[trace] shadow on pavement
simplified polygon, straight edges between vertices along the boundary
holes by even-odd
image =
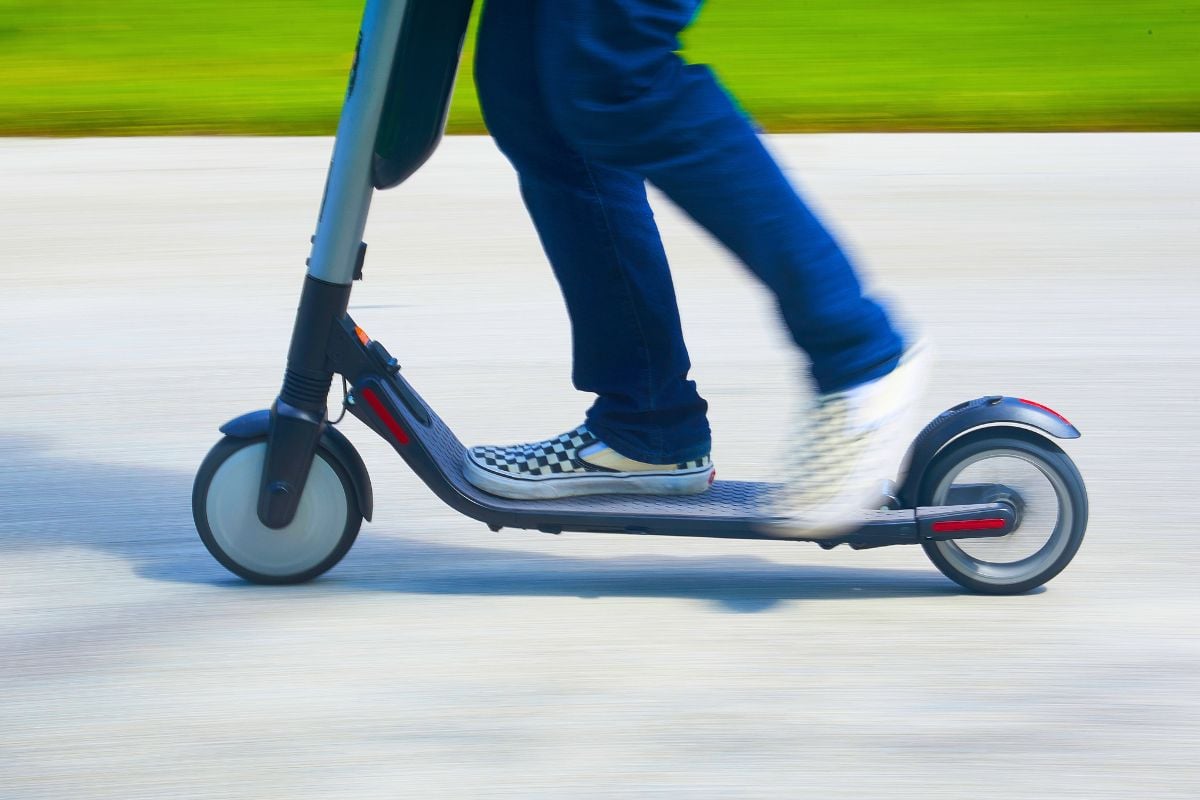
[[[138,575],[156,581],[227,586],[234,591],[325,593],[384,591],[423,594],[496,596],[655,597],[709,600],[733,612],[759,612],[786,600],[943,596],[963,593],[935,571],[783,565],[754,556],[622,556],[610,558],[570,556],[571,536],[562,540],[563,556],[501,548],[461,545],[397,536],[366,526],[345,562],[311,585],[286,588],[254,587],[229,574],[212,559],[196,536],[189,509],[192,475],[117,464],[101,464],[44,455],[40,443],[25,437],[0,436],[0,555],[51,548],[89,548],[129,561]]]

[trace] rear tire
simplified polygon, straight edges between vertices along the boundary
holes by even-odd
[[[195,480],[192,499],[193,516],[200,538],[214,558],[233,573],[249,581],[262,584],[291,584],[309,581],[335,566],[352,547],[363,520],[352,481],[337,459],[322,447],[317,450],[296,515],[289,525],[277,530],[266,527],[257,516],[258,491],[267,447],[265,437],[246,439],[227,436],[216,444],[203,461]]]
[[[989,594],[1019,594],[1041,586],[1061,572],[1071,561],[1081,545],[1087,527],[1088,507],[1085,485],[1077,467],[1061,448],[1043,437],[1016,428],[987,429],[949,444],[932,462],[923,477],[919,494],[919,506],[946,505],[949,491],[954,484],[997,483],[1016,490],[1022,507],[1018,527],[1004,537],[921,542],[923,548],[934,565],[951,580],[972,591]]]

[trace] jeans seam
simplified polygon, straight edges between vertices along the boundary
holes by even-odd
[[[614,235],[602,194],[597,185],[588,159],[583,154],[578,154],[598,206],[610,248],[615,260],[627,298],[632,298],[633,294]],[[640,349],[646,368],[645,387],[650,411],[656,410],[653,392],[653,368],[643,323],[637,311],[636,304],[630,301],[629,305],[640,339]],[[664,444],[661,430],[656,430],[654,434],[655,451],[661,452]]]

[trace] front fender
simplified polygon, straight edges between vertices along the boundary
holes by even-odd
[[[350,477],[354,488],[360,511],[367,522],[373,518],[373,490],[369,475],[364,463],[354,447],[341,431],[331,425],[325,424],[319,444],[335,457]],[[239,438],[267,437],[270,427],[270,411],[265,409],[248,413],[231,420],[220,427],[220,432],[228,436]]]
[[[905,507],[913,507],[922,476],[932,460],[945,446],[968,431],[985,426],[1006,425],[1032,430],[1061,439],[1073,439],[1081,437],[1079,430],[1061,415],[1045,406],[1027,400],[1003,396],[986,396],[959,404],[941,413],[930,422],[913,441],[906,458],[907,474],[897,496]]]

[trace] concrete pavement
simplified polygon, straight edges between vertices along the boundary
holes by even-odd
[[[1065,413],[1085,434],[1067,447],[1088,480],[1093,519],[1080,556],[1046,591],[1012,599],[962,595],[914,550],[826,553],[811,545],[491,532],[441,506],[361,424],[344,423],[374,478],[378,513],[343,563],[317,583],[278,590],[245,585],[223,571],[200,546],[189,515],[190,480],[222,421],[270,402],[277,386],[331,142],[321,139],[0,140],[0,676],[0,798],[923,798],[1192,798],[1200,794],[1196,525],[1190,504],[1200,433],[1196,255],[1200,250],[1200,134],[1088,135],[895,135],[774,137],[770,143],[860,258],[877,287],[936,341],[940,363],[925,405],[929,415],[964,398],[1000,392],[1035,398]],[[376,198],[365,279],[351,301],[355,319],[399,355],[410,378],[467,442],[533,438],[575,425],[587,400],[570,390],[567,320],[506,166],[487,139],[452,138],[408,185]],[[673,262],[697,380],[711,404],[721,476],[769,479],[799,369],[766,297],[728,256],[660,199],[656,207]]]

